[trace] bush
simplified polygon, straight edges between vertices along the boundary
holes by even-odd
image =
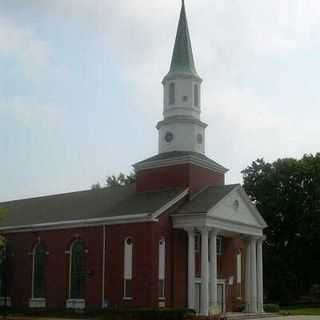
[[[189,316],[194,316],[195,314],[193,310],[185,309],[166,309],[117,309],[111,310],[113,309],[105,310],[99,318],[101,320],[151,320],[149,319],[156,320],[182,320]]]
[[[276,313],[280,312],[280,308],[279,305],[275,304],[264,304],[264,311],[268,313]]]

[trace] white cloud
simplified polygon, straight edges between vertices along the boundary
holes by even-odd
[[[203,103],[204,112],[203,120],[209,123],[207,142],[208,154],[230,167],[234,181],[239,180],[239,171],[259,156],[271,160],[285,156],[300,156],[306,152],[315,152],[320,147],[317,138],[320,134],[317,121],[320,117],[319,109],[306,110],[307,106],[301,104],[307,94],[304,88],[290,89],[290,77],[286,78],[289,88],[283,88],[282,96],[273,92],[262,95],[265,84],[253,81],[248,84],[244,82],[244,73],[254,60],[258,74],[270,60],[285,59],[299,52],[299,61],[291,60],[291,67],[305,62],[307,51],[320,55],[318,31],[320,27],[320,0],[198,0],[186,2],[196,64],[200,75],[204,78]],[[42,0],[10,0],[7,9],[18,9],[36,16],[53,15],[64,21],[76,32],[91,32],[93,37],[105,44],[106,53],[111,53],[112,61],[124,83],[123,91],[132,108],[139,108],[155,122],[162,116],[162,88],[160,83],[169,66],[180,6],[180,1],[165,0],[161,1],[139,0]],[[52,53],[47,43],[41,40],[31,28],[21,28],[11,21],[0,19],[0,52],[16,56],[26,70],[30,78],[44,74],[51,63]],[[51,105],[26,104],[31,108],[26,108],[19,102],[15,110],[16,117],[29,124],[39,121],[38,117],[46,119],[53,118]],[[319,105],[320,95],[315,93],[314,104]],[[270,72],[277,78],[276,66],[271,67]],[[265,74],[259,74],[259,79],[263,79]],[[93,66],[100,61],[92,61]],[[33,108],[35,113],[29,114]]]
[[[41,81],[47,77],[49,72],[55,72],[59,71],[59,67],[55,66],[52,60],[52,52],[47,42],[41,39],[33,29],[26,26],[22,27],[13,20],[5,19],[0,17],[0,57],[6,57],[16,62],[22,72],[27,80],[36,81],[34,82]]]
[[[63,118],[63,113],[62,109],[54,105],[51,105],[47,103],[43,103],[34,99],[23,97],[12,97],[8,100],[0,99],[0,120],[6,121],[6,117],[7,118],[14,120],[20,128],[22,126],[34,130],[38,130],[42,128],[46,130],[52,129],[58,127],[61,122]]]

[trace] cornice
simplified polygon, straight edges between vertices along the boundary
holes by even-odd
[[[157,168],[162,167],[172,166],[184,164],[191,164],[207,169],[211,170],[215,172],[224,174],[229,170],[204,159],[198,159],[200,158],[193,156],[195,155],[187,155],[185,156],[177,157],[169,159],[153,160],[140,164],[136,164],[133,166],[136,171],[138,171]]]

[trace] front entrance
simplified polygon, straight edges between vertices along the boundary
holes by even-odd
[[[199,279],[200,280],[196,280],[195,287],[195,310],[197,314],[200,314],[201,302],[201,280]]]
[[[225,280],[217,280],[217,300],[219,308],[221,313],[225,313],[226,311],[226,305],[225,298],[226,300],[225,289]],[[202,279],[198,278],[195,281],[195,310],[197,314],[200,314],[201,302],[201,280]],[[210,291],[209,293],[209,301],[211,301]]]
[[[218,280],[217,287],[217,300],[219,308],[221,313],[225,313],[226,311],[225,294],[225,281],[223,280]]]

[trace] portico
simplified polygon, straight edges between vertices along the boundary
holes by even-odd
[[[195,307],[195,234],[200,232],[201,238],[201,288],[200,315],[208,315],[210,309],[219,307],[218,302],[217,285],[218,281],[217,260],[217,237],[221,236],[225,238],[241,238],[245,245],[244,263],[245,293],[245,298],[246,312],[255,313],[263,313],[263,275],[262,246],[264,238],[263,233],[263,229],[266,225],[262,218],[240,185],[231,190],[227,190],[226,186],[209,187],[206,196],[209,201],[206,212],[200,212],[194,207],[184,208],[177,214],[173,218],[175,228],[182,228],[187,232],[188,238],[188,307],[194,309]],[[220,188],[219,192],[221,195],[223,187],[226,190],[224,195],[219,199],[215,199],[215,195]],[[197,202],[197,198],[204,196],[205,190],[195,197],[194,202]],[[200,199],[202,204],[204,199]]]

